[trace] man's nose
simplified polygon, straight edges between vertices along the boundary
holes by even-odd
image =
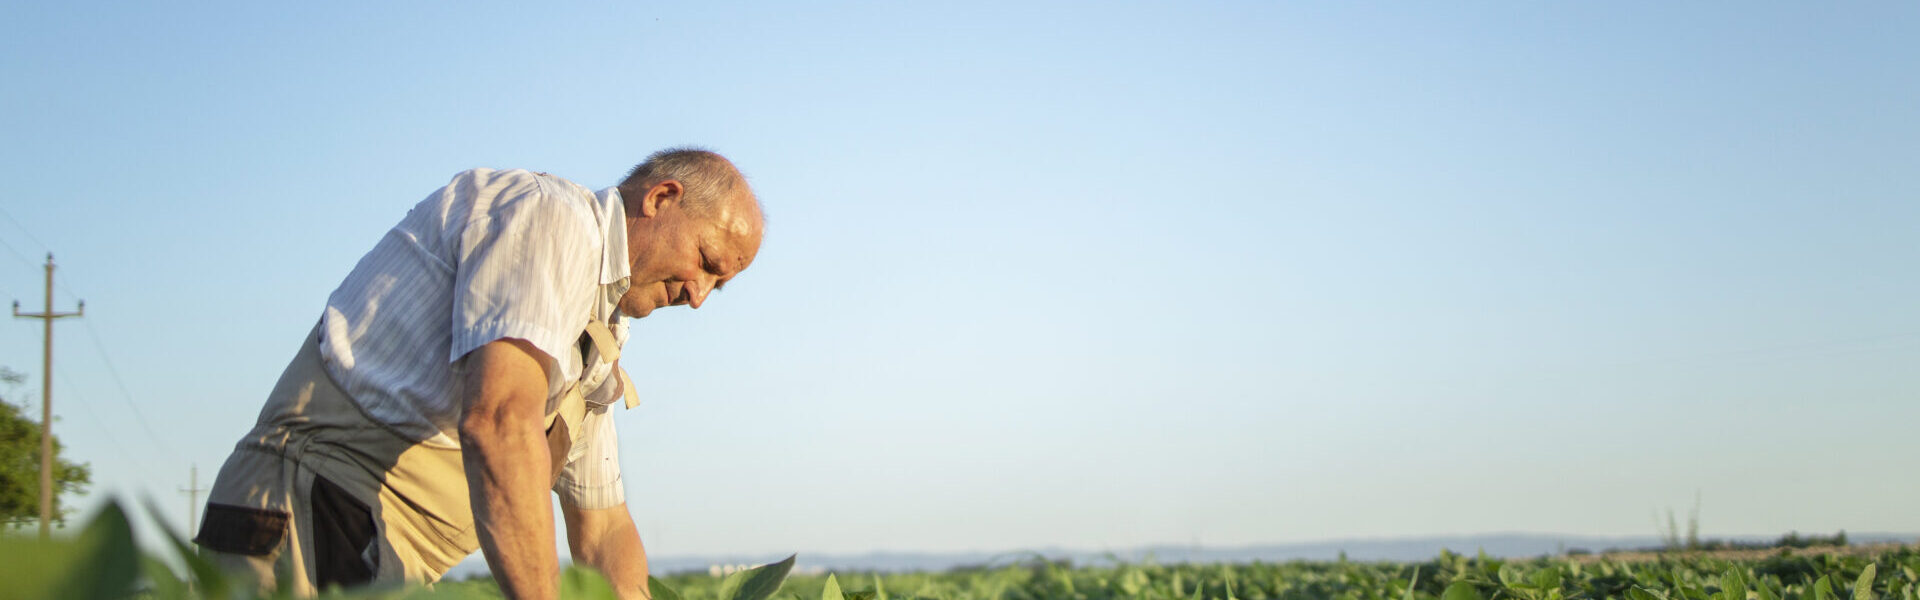
[[[711,288],[696,280],[697,281],[690,281],[686,284],[689,301],[688,303],[690,308],[697,309],[702,305]]]

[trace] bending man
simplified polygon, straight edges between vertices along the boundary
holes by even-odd
[[[759,247],[764,224],[758,202],[732,163],[703,150],[676,149],[655,153],[617,186],[596,192],[543,172],[468,170],[415,206],[358,264],[329,298],[325,311],[270,395],[255,426],[239,443],[215,481],[196,541],[217,563],[253,574],[267,590],[276,585],[276,564],[304,596],[331,585],[434,580],[479,548],[497,581],[511,598],[554,598],[558,588],[550,490],[558,494],[574,559],[603,571],[624,598],[647,598],[645,553],[624,502],[611,409],[638,402],[631,381],[617,364],[629,322],[671,304],[695,307],[751,263]]]

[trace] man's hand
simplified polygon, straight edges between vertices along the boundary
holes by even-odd
[[[462,358],[457,375],[464,408],[459,433],[475,524],[488,566],[507,598],[550,599],[558,597],[558,565],[552,519],[548,449],[543,429],[550,358],[523,339],[504,339],[485,344]]]
[[[565,520],[571,554],[575,561],[594,567],[606,577],[621,600],[645,600],[651,597],[647,586],[648,568],[644,549],[625,503],[602,509],[584,509],[576,507],[563,498],[561,508]]]

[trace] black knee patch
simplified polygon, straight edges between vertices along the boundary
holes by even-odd
[[[310,497],[314,534],[315,585],[322,590],[330,585],[353,586],[372,582],[374,573],[366,552],[371,545],[375,530],[372,514],[367,506],[324,478],[316,475]]]
[[[289,515],[285,512],[209,502],[205,510],[200,528],[193,541],[204,548],[225,553],[253,556],[265,556],[274,550],[286,536]]]

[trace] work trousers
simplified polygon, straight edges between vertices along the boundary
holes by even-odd
[[[320,328],[316,325],[278,381],[253,429],[239,442],[212,486],[201,528],[195,539],[209,558],[225,568],[252,576],[264,591],[278,586],[277,567],[296,594],[307,597],[331,585],[349,586],[368,583],[431,582],[479,548],[460,451],[456,448],[432,447],[404,437],[372,419],[326,374],[319,351]]]

